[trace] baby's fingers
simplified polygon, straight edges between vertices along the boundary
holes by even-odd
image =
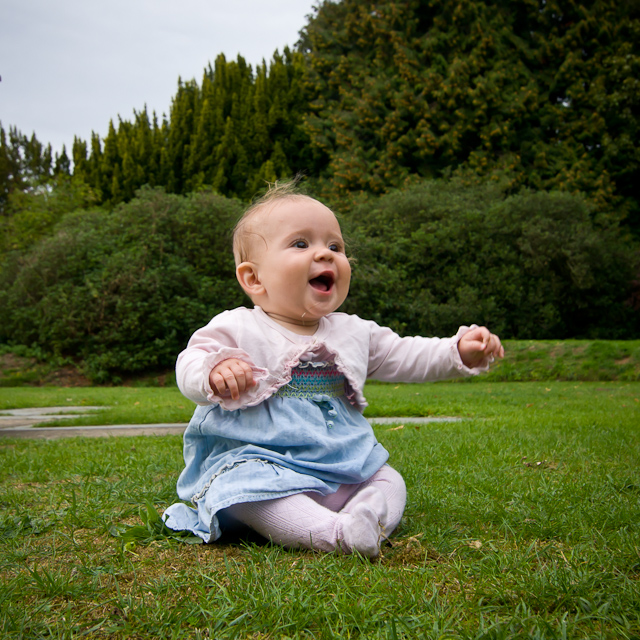
[[[227,390],[234,400],[239,399],[241,393],[250,387],[254,385],[253,374],[250,366],[246,363],[239,360],[231,359],[224,362],[214,368],[210,375],[210,381],[212,389],[219,395],[223,395]]]
[[[491,363],[495,357],[503,358],[504,354],[504,350],[498,337],[490,332],[486,327],[477,327],[463,335],[458,344],[458,348],[462,361],[466,366],[471,367],[485,365]]]
[[[491,333],[484,327],[477,327],[464,335],[461,340],[465,345],[469,351],[486,352],[490,343]]]
[[[491,333],[487,341],[486,351],[485,352],[495,357],[502,358],[504,357],[504,349],[498,336]]]
[[[227,390],[232,388],[228,385],[232,386],[236,385],[234,375],[228,367],[217,367],[210,375],[210,385],[215,394],[220,396],[224,395]]]
[[[251,366],[246,362],[238,359],[232,367],[236,376],[236,380],[238,384],[239,391],[242,392],[254,385],[253,372]]]

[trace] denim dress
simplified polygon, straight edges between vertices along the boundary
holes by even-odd
[[[192,504],[176,503],[164,512],[163,519],[168,527],[175,530],[188,530],[210,543],[219,538],[224,528],[224,509],[236,503],[268,500],[305,492],[316,492],[325,495],[335,492],[341,484],[359,484],[370,478],[388,460],[388,452],[378,443],[368,422],[345,398],[345,379],[333,362],[302,362],[291,371],[292,380],[259,405],[231,411],[224,410],[218,405],[198,406],[184,434],[184,453],[185,467],[178,480],[177,491],[180,498]]]

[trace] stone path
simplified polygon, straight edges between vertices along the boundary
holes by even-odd
[[[68,417],[89,416],[94,412],[107,408],[98,406],[85,406],[83,407],[57,407],[18,409],[0,411],[0,437],[52,439],[66,437],[94,437],[150,435],[183,434],[187,423],[168,423],[129,425],[109,425],[68,427],[46,426],[34,426]],[[388,418],[369,418],[371,424],[384,425],[423,424],[437,422],[451,422],[461,419],[453,417],[414,417],[408,418],[390,417]]]
[[[0,429],[16,427],[26,427],[35,424],[50,421],[54,421],[66,417],[85,417],[91,415],[91,413],[107,408],[103,406],[62,406],[58,407],[33,408],[0,410]]]

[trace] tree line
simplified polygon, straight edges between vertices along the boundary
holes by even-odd
[[[578,4],[568,0],[465,1],[452,3],[441,0],[398,0],[373,4],[362,0],[322,1],[304,28],[295,51],[287,49],[253,70],[240,55],[234,62],[220,56],[205,70],[201,83],[180,81],[168,115],[160,119],[143,108],[133,119],[111,122],[104,140],[94,133],[89,142],[76,138],[69,158],[65,149],[53,164],[50,151],[32,139],[2,134],[0,154],[0,198],[30,179],[68,172],[86,182],[101,203],[112,205],[131,199],[140,185],[163,186],[171,193],[185,194],[207,185],[227,196],[250,199],[265,181],[304,172],[327,197],[347,197],[362,193],[379,194],[423,178],[438,178],[456,170],[486,177],[507,174],[515,187],[586,193],[600,207],[614,207],[636,232],[639,227],[637,180],[640,157],[638,145],[640,11],[635,3],[607,0]]]
[[[541,0],[487,1],[397,0],[381,3],[346,0],[320,3],[301,32],[298,45],[253,68],[240,56],[230,61],[220,54],[198,82],[180,80],[168,114],[159,116],[144,109],[110,124],[105,138],[75,139],[69,155],[0,124],[0,343],[37,345],[46,352],[81,357],[97,380],[156,366],[167,366],[192,330],[224,307],[242,303],[229,259],[206,257],[207,252],[228,253],[228,232],[243,206],[269,182],[303,173],[305,189],[342,214],[358,260],[352,293],[344,309],[377,319],[404,333],[444,334],[467,317],[489,323],[507,337],[638,337],[638,271],[640,216],[638,205],[638,145],[640,12],[630,3]]]

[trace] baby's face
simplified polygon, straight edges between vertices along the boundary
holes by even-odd
[[[333,212],[318,201],[304,196],[279,201],[261,213],[252,226],[257,235],[252,240],[249,261],[253,264],[265,293],[253,301],[266,312],[280,316],[296,324],[300,322],[311,323],[336,310],[344,301],[348,293],[351,273],[339,224]]]

